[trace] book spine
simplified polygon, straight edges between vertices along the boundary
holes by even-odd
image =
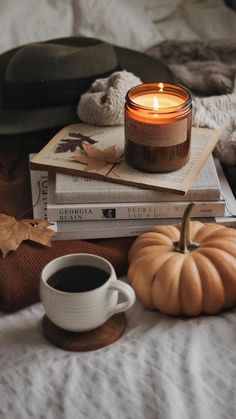
[[[78,240],[78,239],[82,240],[110,238],[127,237],[136,237],[143,233],[150,231],[154,226],[138,226],[124,227],[116,229],[117,228],[109,228],[101,229],[87,230],[87,229],[76,231],[78,230],[70,231],[65,231],[61,232],[56,229],[57,235],[52,238],[56,241],[61,240]]]
[[[47,219],[47,211],[48,189],[48,173],[45,171],[40,171],[32,170],[30,171],[31,193],[32,197],[33,213],[34,219]]]
[[[84,226],[82,222],[70,222],[66,223],[60,222],[56,222],[52,228],[58,233],[52,240],[56,240],[99,239],[105,238],[126,237],[135,237],[140,235],[151,230],[158,225],[175,225],[181,223],[181,219],[173,219],[162,219],[155,222],[151,219],[149,224],[146,219],[139,222],[132,222],[128,224],[121,220],[115,223],[105,223],[105,226],[100,224],[101,222],[92,221],[93,225],[91,227],[86,221]],[[206,222],[214,222],[214,218],[205,218]],[[202,219],[200,218],[197,220],[202,221]]]
[[[118,204],[108,205],[101,205],[97,204],[88,206],[82,205],[60,205],[48,204],[47,208],[49,221],[53,222],[58,221],[72,221],[103,220],[138,219],[150,219],[173,218],[181,218],[188,203],[186,202],[164,202],[152,203],[148,203]],[[223,216],[225,211],[225,201],[212,201],[210,202],[196,202],[193,212],[193,217],[204,217]]]
[[[166,192],[151,191],[147,189],[133,190],[131,186],[129,191],[122,191],[122,193],[106,191],[101,191],[97,192],[96,190],[72,192],[66,191],[64,193],[55,191],[55,202],[58,204],[71,204],[82,203],[86,204],[95,203],[119,203],[124,202],[128,203],[137,202],[151,202],[162,201],[164,200],[169,202],[176,201],[192,201],[190,200],[199,201],[218,201],[221,197],[219,188],[197,189],[189,191],[187,194],[183,195],[173,194]]]

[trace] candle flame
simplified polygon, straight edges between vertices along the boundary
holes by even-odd
[[[163,92],[164,86],[164,84],[163,83],[159,83],[160,92]]]
[[[158,110],[159,106],[158,100],[156,96],[154,96],[153,101],[153,107],[155,111]]]

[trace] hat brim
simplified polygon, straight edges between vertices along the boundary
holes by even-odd
[[[78,118],[75,106],[59,106],[57,107],[51,107],[40,109],[0,110],[0,135],[10,135],[28,133],[41,130],[64,126],[73,123],[78,122]],[[174,76],[170,69],[161,61],[154,58],[150,57],[145,54],[124,48],[120,47],[114,47],[119,61],[120,67],[136,75],[144,82],[174,82]],[[71,44],[75,45],[77,37],[69,37],[46,41],[48,42]],[[14,51],[18,49],[17,47]]]

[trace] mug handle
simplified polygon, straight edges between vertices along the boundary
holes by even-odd
[[[121,303],[116,304],[116,305],[111,311],[109,314],[109,317],[114,314],[119,313],[125,311],[133,305],[135,301],[135,294],[133,288],[129,285],[119,280],[112,280],[110,284],[108,290],[112,289],[117,291],[123,295],[125,297],[126,301]]]

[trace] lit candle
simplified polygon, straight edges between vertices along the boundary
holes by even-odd
[[[125,156],[128,163],[138,169],[151,172],[164,172],[176,170],[186,164],[189,159],[190,153],[191,122],[192,110],[192,100],[189,92],[184,88],[178,85],[165,83],[147,83],[135,87],[129,90],[126,96],[125,115]]]

